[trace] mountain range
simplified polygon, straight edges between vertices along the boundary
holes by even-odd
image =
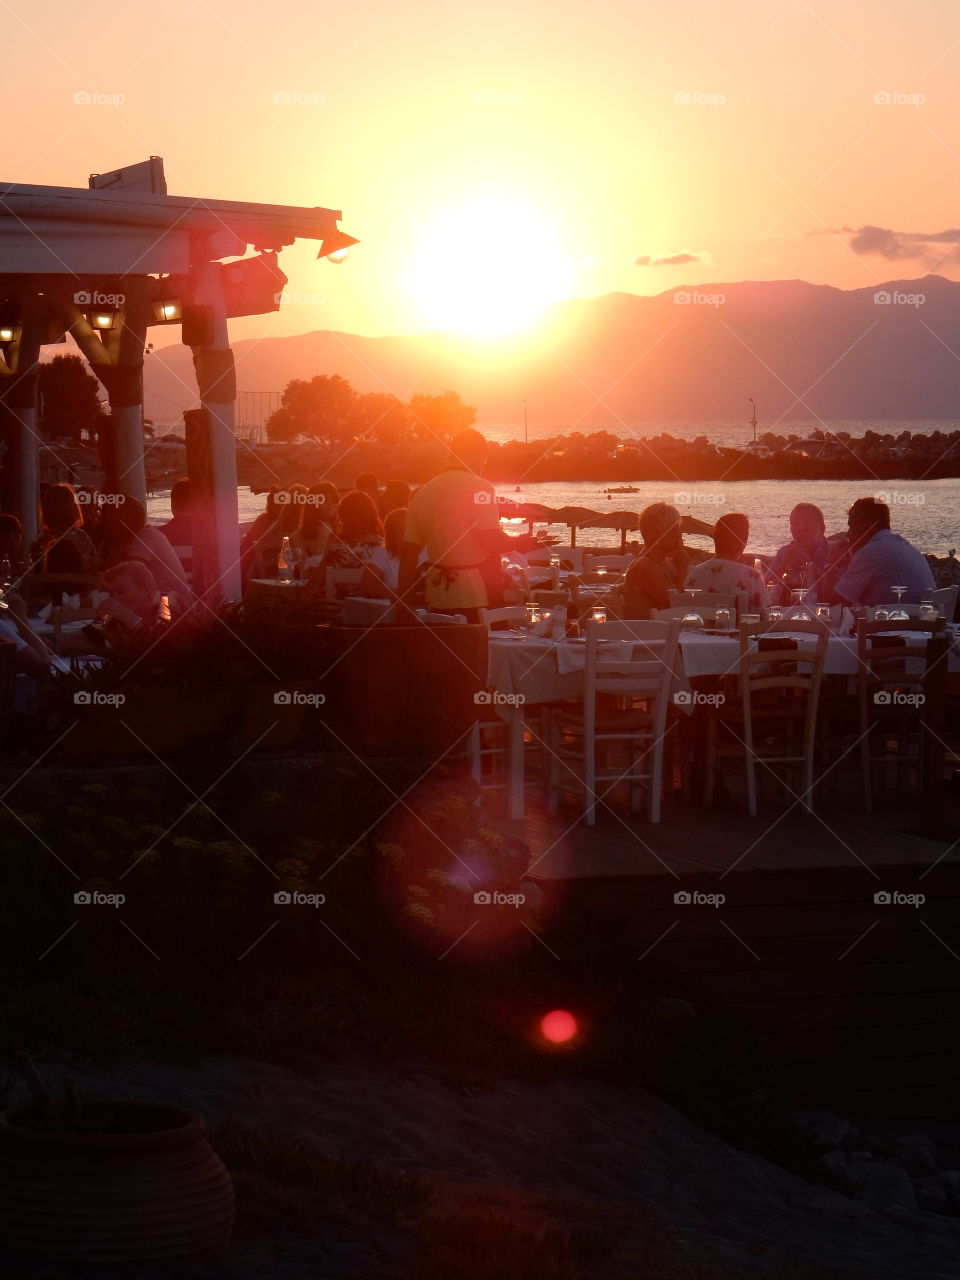
[[[848,291],[798,280],[705,284],[649,296],[620,293],[554,304],[534,330],[494,344],[447,333],[373,338],[327,330],[234,343],[239,389],[282,391],[288,380],[339,373],[359,391],[389,391],[404,399],[417,392],[438,393],[450,387],[477,409],[479,426],[522,421],[524,399],[531,423],[585,430],[626,428],[646,422],[742,421],[753,396],[761,419],[815,422],[934,419],[949,422],[960,418],[960,283],[932,275]],[[196,404],[191,352],[183,346],[156,350],[144,364],[145,412],[159,424],[179,421],[175,407]]]

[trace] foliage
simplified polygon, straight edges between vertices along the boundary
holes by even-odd
[[[456,391],[446,390],[441,395],[416,394],[411,398],[410,408],[415,420],[415,434],[418,439],[426,440],[433,439],[447,440],[458,431],[473,425],[477,416],[475,408],[465,405]]]
[[[476,422],[476,409],[464,404],[456,392],[449,389],[438,395],[415,394],[408,405],[392,394],[379,392],[358,394],[347,380],[338,375],[318,375],[307,381],[299,379],[291,381],[283,391],[280,408],[268,418],[267,433],[272,442],[286,442],[303,435],[316,441],[329,451],[343,452],[358,439],[373,440],[388,446],[410,441],[445,442],[457,431]]]
[[[41,362],[39,369],[39,388],[38,393],[40,430],[47,440],[70,436],[79,445],[83,431],[92,436],[101,412],[99,396],[100,384],[88,370],[83,359],[76,355],[56,355],[53,360]]]
[[[280,408],[271,415],[267,422],[267,433],[271,440],[289,440],[303,434],[318,442],[329,450],[346,447],[352,442],[358,430],[357,407],[357,394],[349,383],[338,375],[318,375],[307,381],[298,379],[291,381],[283,391]]]

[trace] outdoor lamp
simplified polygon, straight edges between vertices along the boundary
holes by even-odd
[[[360,241],[338,230],[337,229],[323,238],[317,258],[326,258],[333,263],[339,263],[345,260],[351,246]]]
[[[109,331],[114,328],[117,316],[117,312],[113,310],[103,309],[91,313],[89,318],[91,326],[94,330],[105,331]]]
[[[0,343],[10,343],[16,341],[19,336],[20,330],[19,326],[7,325],[0,325]]]
[[[182,302],[178,299],[156,300],[153,305],[153,318],[155,323],[179,323],[182,318]]]

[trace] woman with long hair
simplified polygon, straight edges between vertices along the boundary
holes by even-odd
[[[332,569],[362,570],[378,548],[384,545],[383,528],[374,502],[368,494],[355,490],[345,494],[339,505],[336,533],[329,540],[322,566],[323,570]],[[356,584],[345,584],[339,594],[359,594],[360,582]]]

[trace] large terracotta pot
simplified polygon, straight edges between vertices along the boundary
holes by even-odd
[[[0,1113],[0,1253],[43,1261],[100,1262],[121,1263],[208,1255],[224,1250],[230,1238],[234,1214],[234,1195],[229,1174],[211,1146],[203,1117],[182,1108],[118,1101],[83,1100],[83,1119],[112,1116],[109,1133],[58,1133],[21,1127],[38,1114],[35,1105],[23,1105]]]

